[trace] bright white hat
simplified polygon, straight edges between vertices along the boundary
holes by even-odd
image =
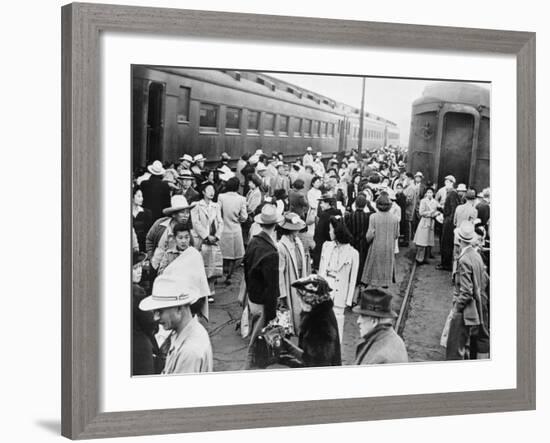
[[[461,183],[462,184],[459,184],[457,188],[457,192],[467,192],[467,188],[465,184]]]
[[[196,162],[204,160],[206,160],[206,159],[203,155],[202,153],[195,155],[193,159]]]
[[[188,154],[185,154],[178,160],[183,161],[187,161],[192,163],[193,162],[193,158],[192,156]]]
[[[185,209],[189,209],[195,206],[195,204],[188,204],[187,199],[182,195],[175,195],[171,197],[171,207],[163,209],[163,215],[170,215],[174,213]]]
[[[151,174],[156,175],[162,175],[165,173],[165,169],[163,168],[162,164],[159,160],[155,160],[152,164],[147,167],[148,170]]]

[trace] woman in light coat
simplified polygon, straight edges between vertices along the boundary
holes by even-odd
[[[202,247],[203,245],[210,246],[219,246],[220,239],[224,229],[224,222],[221,213],[220,205],[213,201],[216,191],[213,183],[207,182],[201,186],[201,193],[203,197],[194,207],[191,211],[191,217],[193,228],[193,238],[195,247],[201,252],[205,264],[212,262],[207,255],[211,253],[213,248]],[[216,279],[220,275],[212,275],[212,271],[207,269],[207,273],[208,281],[211,293],[208,301],[213,303],[215,290],[214,287]]]
[[[388,212],[391,208],[392,204],[387,194],[383,193],[376,201],[377,212],[371,215],[369,222],[369,228],[367,232],[367,242],[372,243],[369,249],[366,262],[361,280],[363,284],[375,286],[387,287],[393,282],[395,282],[395,241],[399,236],[399,222],[396,216]]]
[[[338,326],[340,343],[342,343],[344,328],[344,311],[346,306],[351,306],[353,301],[359,264],[359,254],[357,250],[351,246],[352,235],[345,225],[341,216],[332,216],[330,220],[329,233],[331,240],[324,242],[322,249],[319,267],[319,275],[326,279],[332,290],[331,294],[334,304],[334,311]]]
[[[300,334],[300,317],[301,311],[300,298],[297,289],[291,286],[292,283],[308,275],[309,269],[303,244],[297,234],[301,230],[305,228],[305,222],[296,214],[290,212],[284,215],[284,219],[279,225],[281,234],[281,238],[278,243],[279,257],[279,279],[280,301],[290,312],[290,318],[296,337]]]
[[[415,234],[414,241],[416,245],[416,260],[418,264],[427,263],[427,259],[430,255],[430,250],[434,245],[434,239],[435,217],[439,214],[438,207],[438,202],[433,198],[434,193],[432,188],[427,188],[424,198],[420,201],[419,210],[420,220]]]
[[[223,219],[224,228],[220,238],[220,246],[224,261],[227,263],[227,273],[225,283],[227,285],[231,284],[231,279],[234,269],[237,267],[244,256],[244,247],[241,223],[245,223],[248,218],[246,198],[237,193],[239,186],[239,181],[237,177],[232,177],[227,182],[225,188],[226,192],[220,194],[218,198],[218,203],[220,206]]]

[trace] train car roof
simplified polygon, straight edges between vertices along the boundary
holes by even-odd
[[[457,82],[456,83],[442,82],[426,86],[421,97],[413,102],[413,106],[430,103],[440,102],[459,103],[471,105],[476,107],[483,106],[490,109],[490,90],[474,84]]]
[[[214,83],[276,98],[330,112],[355,115],[359,117],[360,111],[359,109],[315,92],[287,82],[262,72],[229,70],[184,68],[156,66],[143,66],[143,68],[161,71]],[[366,111],[365,118],[378,121],[393,126],[397,126],[394,122]]]

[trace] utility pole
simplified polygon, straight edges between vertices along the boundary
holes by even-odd
[[[359,127],[358,148],[359,154],[362,155],[363,140],[364,124],[364,109],[365,87],[365,77],[363,77],[362,80],[362,93],[361,100],[360,121]]]

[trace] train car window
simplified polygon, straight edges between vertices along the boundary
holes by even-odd
[[[237,108],[232,108],[228,107],[226,110],[226,132],[230,132],[235,133],[240,131],[241,110]]]
[[[303,128],[304,137],[305,136],[311,136],[311,131],[312,121],[308,119],[304,119]]]
[[[282,135],[286,135],[288,134],[288,130],[289,118],[290,117],[281,115],[279,117],[279,134]]]
[[[290,120],[290,135],[296,136],[300,136],[301,132],[301,124],[302,120],[299,118],[295,117],[291,117]]]
[[[200,106],[200,125],[201,129],[208,130],[217,130],[218,114],[218,106],[213,104],[201,103]]]
[[[266,113],[264,117],[264,133],[271,134],[271,135],[274,133],[275,115],[270,113]]]
[[[320,122],[319,136],[320,135],[322,137],[326,137],[327,125],[327,123],[325,122]]]
[[[185,123],[189,122],[189,108],[190,88],[180,86],[177,107],[177,123]]]
[[[319,135],[319,121],[313,121],[313,125],[312,134],[314,137],[318,137]]]
[[[257,133],[259,130],[260,113],[256,111],[250,111],[249,109],[248,114],[248,124],[247,131],[251,133]]]

